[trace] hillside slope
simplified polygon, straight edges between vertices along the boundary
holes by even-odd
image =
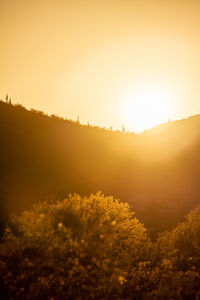
[[[82,125],[78,123],[52,116],[50,117],[34,110],[29,111],[19,105],[10,105],[0,101],[0,160],[1,204],[5,209],[13,211],[19,210],[29,207],[34,202],[49,197],[63,198],[67,193],[77,192],[83,194],[96,193],[99,189],[106,194],[110,194],[133,205],[139,219],[144,222],[147,227],[159,227],[160,230],[173,225],[182,219],[186,212],[199,202],[199,190],[200,160],[199,156],[200,142],[200,115],[194,116],[184,120],[168,123],[152,129],[145,135],[124,134],[94,127]]]

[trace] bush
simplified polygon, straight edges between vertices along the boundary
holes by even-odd
[[[170,232],[164,233],[157,242],[157,246],[160,253],[160,257],[164,256],[174,260],[177,269],[184,271],[189,268],[194,267],[200,269],[200,207],[197,207],[189,213],[187,217],[185,222],[179,224],[175,229]]]
[[[76,195],[70,195],[67,199],[55,203],[51,202],[44,202],[34,206],[32,210],[25,211],[21,216],[13,217],[6,231],[3,242],[0,247],[0,299],[136,299],[140,300],[153,299],[171,299],[186,300],[191,299],[200,300],[200,294],[200,208],[196,208],[187,216],[186,221],[170,232],[162,233],[156,242],[151,243],[142,224],[135,218],[128,205],[98,193],[87,198]]]
[[[154,245],[154,250],[152,254],[152,262],[159,270],[159,279],[156,288],[153,292],[152,297],[157,299],[200,299],[200,207],[197,207],[188,214],[186,221],[180,224],[170,232],[163,233]]]
[[[13,218],[5,236],[4,241],[0,248],[0,283],[1,299],[75,299],[118,298],[122,297],[129,273],[142,261],[146,259],[150,245],[143,225],[135,218],[128,205],[115,200],[111,197],[104,197],[100,192],[87,198],[83,198],[78,195],[70,195],[66,200],[55,203],[45,202],[34,206],[32,210],[26,211],[20,216]]]

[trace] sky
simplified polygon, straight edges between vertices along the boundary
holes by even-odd
[[[170,120],[178,119],[200,112],[200,0],[194,0],[145,0],[50,0],[0,0],[0,96],[3,100],[8,92],[14,103],[20,103],[28,108],[34,108],[50,114],[56,114],[75,121],[79,115],[80,122],[96,125],[107,128],[111,126],[115,129],[119,129],[123,126],[128,130],[139,132],[154,125]]]

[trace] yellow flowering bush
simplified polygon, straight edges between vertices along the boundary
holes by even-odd
[[[110,197],[106,197],[100,193],[86,197],[82,197],[78,195],[69,195],[66,200],[55,202],[44,202],[36,205],[30,210],[19,216],[12,217],[6,229],[3,241],[0,245],[0,299],[102,299],[167,299],[196,299],[200,299],[200,208],[196,208],[189,214],[184,223],[180,224],[170,232],[162,233],[158,239],[151,243],[144,227],[136,218],[128,205]]]
[[[123,292],[130,270],[137,266],[140,261],[146,259],[150,243],[143,225],[135,218],[128,205],[115,200],[111,197],[106,197],[100,193],[87,197],[82,197],[78,195],[71,195],[66,199],[55,203],[46,202],[35,205],[32,210],[26,211],[20,216],[13,218],[6,230],[4,242],[0,247],[0,276],[1,280],[0,287],[1,299],[106,299],[123,297]]]

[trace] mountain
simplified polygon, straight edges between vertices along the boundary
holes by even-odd
[[[20,105],[13,105],[0,101],[0,183],[2,215],[2,220],[4,215],[3,211],[19,211],[29,207],[37,201],[47,199],[61,199],[69,193],[76,193],[88,195],[99,190],[127,202],[133,206],[137,216],[148,228],[162,230],[173,226],[182,220],[187,211],[199,203],[200,150],[200,114],[179,121],[171,122],[158,126],[141,135],[103,129],[98,127],[87,126],[69,120],[65,120],[54,115],[48,116],[35,110],[28,110]]]

